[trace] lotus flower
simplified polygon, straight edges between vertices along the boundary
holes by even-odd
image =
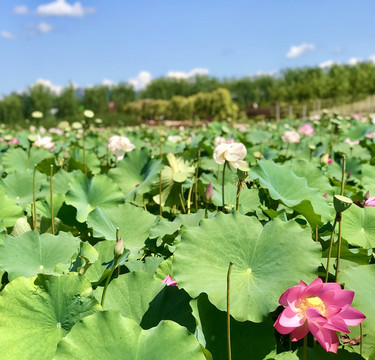
[[[127,137],[115,135],[109,139],[108,148],[116,157],[118,161],[124,158],[124,152],[129,152],[135,149],[135,145],[131,143],[131,142]]]
[[[42,137],[38,134],[37,136],[37,140],[33,143],[33,146],[43,148],[50,151],[54,149],[55,144],[52,140],[52,137],[48,136]]]
[[[321,279],[317,278],[309,286],[302,281],[297,285],[292,287],[282,294],[279,300],[280,305],[287,306],[273,325],[280,334],[291,334],[292,341],[297,341],[305,337],[310,331],[324,349],[328,352],[337,352],[339,342],[336,331],[345,333],[349,333],[348,326],[357,326],[365,319],[365,315],[349,305],[353,302],[354,292],[349,290],[343,290],[338,283],[323,283]]]
[[[367,138],[371,139],[375,137],[375,132],[374,131],[370,132],[370,133],[366,135],[366,139]]]
[[[359,144],[359,140],[352,141],[349,137],[345,139],[345,142],[349,144],[351,146],[357,145]]]
[[[374,197],[370,197],[365,201],[364,206],[366,206],[375,207],[375,197],[373,196]]]
[[[167,284],[165,285],[169,286],[177,286],[177,282],[173,280],[172,279],[170,275],[168,274],[166,278],[160,282]]]
[[[218,145],[225,144],[230,144],[234,143],[234,139],[233,138],[227,139],[223,138],[225,137],[217,136],[214,141],[214,146],[217,147]]]
[[[330,164],[334,161],[333,160],[332,158],[329,158],[329,154],[328,153],[324,154],[321,158],[321,163],[324,165]]]
[[[226,160],[229,164],[235,168],[237,168],[240,166],[248,166],[244,159],[247,153],[246,147],[241,143],[233,143],[229,144],[225,143],[226,144],[221,144],[216,147],[214,151],[213,158],[217,164],[224,164]]]
[[[298,132],[307,136],[312,137],[314,134],[314,129],[309,123],[305,123],[305,124],[301,126],[298,128]]]
[[[167,138],[168,141],[175,143],[179,143],[184,139],[181,136],[177,135],[169,135]]]
[[[282,134],[282,140],[283,142],[294,143],[299,143],[300,141],[300,135],[294,130],[290,130],[292,131],[287,131]]]

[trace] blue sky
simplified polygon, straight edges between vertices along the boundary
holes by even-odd
[[[308,1],[300,0],[233,0],[229,1],[193,0],[152,0],[0,0],[0,66],[1,70],[0,95],[22,90],[37,81],[45,83],[57,92],[71,81],[81,87],[110,82],[131,81],[138,90],[152,79],[162,76],[173,76],[186,77],[199,73],[220,77],[240,77],[262,73],[271,73],[286,67],[325,65],[334,62],[344,63],[371,60],[375,61],[375,32],[374,27],[375,1],[321,0]]]

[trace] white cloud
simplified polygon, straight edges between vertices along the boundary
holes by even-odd
[[[197,76],[205,76],[209,74],[209,70],[204,68],[195,68],[188,72],[170,71],[167,73],[167,77],[170,77],[180,79],[185,79]]]
[[[87,14],[95,12],[95,8],[91,7],[83,7],[80,2],[76,2],[73,4],[68,3],[66,0],[56,0],[49,3],[40,5],[36,8],[36,13],[41,16],[65,16],[78,17],[82,17]]]
[[[30,86],[32,87],[37,85],[41,85],[51,90],[51,92],[56,93],[54,94],[59,95],[64,87],[57,85],[53,84],[50,80],[39,78],[35,83]]]
[[[274,76],[279,72],[276,70],[272,70],[267,72],[259,70],[255,74],[256,77],[263,76]]]
[[[362,59],[353,57],[348,60],[348,64],[353,66],[357,64],[362,61]]]
[[[369,60],[375,64],[375,55],[371,55],[369,58]]]
[[[136,91],[142,90],[146,88],[148,84],[152,81],[152,77],[150,73],[146,71],[142,71],[134,78],[132,78],[128,80],[128,83],[133,86]]]
[[[36,30],[41,33],[48,33],[52,31],[53,30],[53,26],[49,25],[48,23],[43,22],[39,23],[36,27]]]
[[[21,6],[17,6],[13,9],[13,13],[19,15],[24,15],[29,13],[29,11],[28,7],[24,5],[19,5]]]
[[[104,86],[109,87],[107,88],[111,88],[117,85],[116,84],[114,81],[113,81],[109,79],[107,79],[105,78],[102,82],[101,84]]]
[[[14,34],[10,32],[6,31],[0,31],[0,37],[2,37],[8,39],[14,39],[18,37]]]
[[[311,43],[303,43],[303,44],[296,46],[291,46],[287,54],[286,55],[287,58],[296,58],[301,56],[310,51],[314,51],[316,49],[316,45]]]
[[[328,68],[334,65],[336,63],[332,60],[328,60],[326,61],[321,63],[320,62],[319,67],[323,69],[325,68]]]

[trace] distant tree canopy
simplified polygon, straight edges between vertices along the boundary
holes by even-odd
[[[87,88],[80,92],[71,84],[62,90],[61,94],[55,94],[49,88],[39,84],[32,86],[22,94],[13,93],[0,99],[0,121],[4,123],[16,123],[30,117],[33,110],[42,111],[45,117],[50,117],[74,119],[79,117],[83,108],[93,110],[97,116],[113,119],[117,115],[125,115],[146,118],[163,115],[177,119],[213,117],[212,118],[234,117],[234,109],[246,110],[250,104],[256,103],[263,107],[273,106],[276,101],[292,105],[318,100],[330,100],[336,103],[353,102],[375,94],[375,64],[371,62],[361,62],[355,65],[334,65],[325,69],[317,67],[290,68],[282,70],[277,76],[264,75],[252,77],[219,79],[211,76],[199,76],[188,78],[163,77],[155,79],[137,94],[132,86],[126,83],[121,83],[115,86],[98,86]],[[50,114],[53,107],[57,110]]]

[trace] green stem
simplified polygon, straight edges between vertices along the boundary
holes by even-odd
[[[329,269],[331,253],[332,253],[333,241],[334,233],[337,221],[338,212],[336,215],[333,226],[330,239],[329,253],[328,254],[326,270],[325,282],[327,283],[328,281]]]
[[[304,338],[303,347],[303,360],[307,360],[307,337],[308,339],[307,334]]]
[[[241,181],[238,181],[237,187],[236,202],[236,211],[239,211],[239,200],[240,194],[243,184]]]
[[[316,225],[315,230],[315,241],[318,242],[319,240],[319,236],[318,232],[319,228],[318,225]]]
[[[108,285],[111,278],[116,267],[117,267],[118,259],[119,258],[115,258],[114,263],[114,265],[107,278],[106,281],[102,296],[101,301],[101,305],[103,309],[105,297]]]
[[[160,172],[159,175],[159,214],[161,218],[162,216],[162,194],[161,196],[162,192],[162,182],[161,184],[162,176],[162,172]]]
[[[179,197],[183,212],[186,214],[185,206],[184,205],[183,198],[181,193],[179,193]]]
[[[36,231],[37,225],[36,207],[36,165],[34,165],[33,178],[33,230]]]
[[[87,174],[87,167],[86,158],[85,141],[85,133],[83,129],[82,135],[83,151],[83,161],[84,169],[84,173]]]
[[[342,164],[342,173],[341,190],[340,195],[343,196],[344,190],[345,179],[346,165],[346,155],[344,154],[341,156],[343,157]]]
[[[188,193],[187,204],[187,214],[190,214],[191,197],[193,187],[191,186]]]
[[[208,203],[206,203],[205,212],[205,219],[208,219]]]
[[[230,262],[229,265],[227,275],[227,336],[228,356],[228,360],[231,360],[231,346],[230,327],[230,277],[231,271],[233,264],[233,262]]]
[[[53,236],[55,234],[54,219],[53,201],[53,179],[52,181],[53,173],[53,165],[51,165],[50,168],[50,200],[51,218],[51,222],[52,232]]]
[[[198,201],[197,197],[198,193],[198,181],[199,165],[200,159],[201,149],[199,149],[198,152],[196,168],[195,179],[195,185],[194,200],[196,211],[198,211]]]
[[[360,355],[362,358],[363,354],[363,325],[364,324],[360,323]]]
[[[225,180],[225,171],[227,163],[227,161],[224,162],[223,171],[222,188],[222,204],[223,210],[224,212],[225,198],[224,194]]]
[[[338,240],[337,257],[336,267],[335,276],[335,282],[337,282],[339,269],[340,263],[341,245],[341,232],[342,228],[341,213],[340,215],[340,219],[338,220],[339,224]]]

